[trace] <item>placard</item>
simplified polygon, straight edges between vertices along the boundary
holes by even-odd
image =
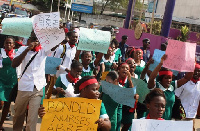
[[[103,31],[95,29],[92,29],[80,28],[80,37],[78,46],[78,50],[82,50],[91,51],[100,52],[106,54],[107,54],[107,51],[109,47],[111,38],[111,33],[108,31]]]
[[[16,36],[24,37],[25,38],[29,38],[33,29],[32,20],[31,18],[4,18],[2,22],[2,30],[3,30],[2,34]]]
[[[33,17],[33,28],[36,35],[40,43],[45,50],[46,51],[48,51],[57,45],[65,39],[65,34],[63,29],[59,29],[60,12],[55,12],[53,13],[45,13],[37,15]]]
[[[116,102],[120,104],[126,105],[131,107],[134,108],[135,101],[134,96],[136,93],[136,87],[132,88],[124,88],[117,85],[112,84],[105,81],[101,81],[102,88],[102,92],[103,92],[108,95]]]
[[[170,40],[169,39],[168,44],[166,51],[167,59],[163,62],[163,66],[172,70],[174,70],[182,72],[193,72],[195,67],[195,57],[196,47],[196,43],[181,42],[181,41],[174,40]]]
[[[56,74],[57,70],[56,68],[61,64],[61,60],[63,60],[61,58],[49,57],[46,58],[45,67],[45,74]]]
[[[161,120],[145,119],[133,119],[132,122],[132,127],[131,131],[192,131],[193,129],[193,121],[177,121],[165,120]]]
[[[65,131],[79,131],[77,130],[84,131],[96,131],[98,125],[94,123],[99,119],[100,113],[101,104],[101,100],[89,99],[84,98],[73,97],[71,98],[48,99],[44,99],[43,104],[46,113],[42,119],[41,127],[40,131],[56,131],[60,130]]]

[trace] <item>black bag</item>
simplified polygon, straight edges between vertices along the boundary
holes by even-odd
[[[10,95],[9,96],[9,102],[15,101],[16,97],[17,97],[18,87],[18,82],[13,86],[13,90],[12,88]],[[38,53],[38,51],[31,59],[27,64],[20,78],[20,80],[27,69],[28,67],[31,63],[35,57]]]
[[[181,101],[176,95],[175,100],[175,102],[173,107],[172,110],[172,118],[180,120],[185,118],[186,117],[184,109],[181,103]]]

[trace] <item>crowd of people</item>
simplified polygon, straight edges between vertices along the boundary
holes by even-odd
[[[25,118],[26,118],[26,131],[35,131],[38,118],[38,114],[42,118],[45,114],[45,109],[42,105],[45,94],[48,99],[54,94],[57,98],[72,97],[79,97],[91,99],[102,99],[101,112],[98,120],[94,121],[98,126],[98,130],[107,131],[127,131],[131,129],[132,119],[181,120],[194,120],[196,117],[200,99],[200,65],[196,63],[194,72],[182,73],[185,75],[174,76],[172,71],[162,66],[168,55],[164,55],[156,68],[150,72],[149,67],[154,61],[149,52],[150,39],[143,39],[143,47],[139,48],[129,47],[126,43],[128,38],[125,34],[120,42],[115,39],[112,40],[106,54],[90,51],[77,50],[78,40],[78,34],[74,29],[70,29],[63,41],[50,50],[46,52],[38,40],[33,31],[30,37],[25,43],[21,37],[6,36],[3,48],[0,49],[0,95],[1,107],[3,107],[0,125],[0,131],[4,130],[3,125],[4,121],[10,116],[10,105],[13,100],[15,102],[14,109],[15,113],[13,119],[13,131],[22,131]],[[136,93],[133,99],[136,100],[134,108],[129,107],[116,102],[108,95],[102,92],[101,80],[104,80],[114,85],[118,85],[122,88],[136,88],[131,78],[141,79],[148,84],[148,87],[151,91],[147,94],[144,102],[137,102],[140,96]],[[58,66],[56,75],[45,75],[45,60],[47,56],[55,57],[62,59],[61,65]],[[161,50],[166,50],[167,43],[161,45]],[[106,78],[102,77],[106,72]]]

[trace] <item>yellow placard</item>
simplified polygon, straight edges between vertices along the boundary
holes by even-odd
[[[42,119],[41,127],[41,131],[96,131],[98,125],[94,123],[99,119],[100,113],[101,104],[101,100],[90,99],[75,97],[77,98],[69,98],[49,99],[44,99],[43,104],[46,113]]]
[[[101,80],[105,80],[107,75],[109,72],[109,71],[105,72],[102,72]]]

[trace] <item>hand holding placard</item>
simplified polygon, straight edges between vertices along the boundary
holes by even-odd
[[[136,88],[136,92],[139,96],[139,100],[137,100],[141,103],[143,103],[143,101],[144,101],[146,96],[150,91],[148,87],[147,86],[147,82],[146,84],[143,80],[139,79],[132,78],[132,81],[134,85],[134,86],[138,87]]]
[[[154,52],[153,57],[152,57],[154,61],[154,63],[150,65],[149,70],[153,71],[157,66],[160,62],[162,57],[165,53],[165,51],[162,51],[158,49],[155,49]]]

